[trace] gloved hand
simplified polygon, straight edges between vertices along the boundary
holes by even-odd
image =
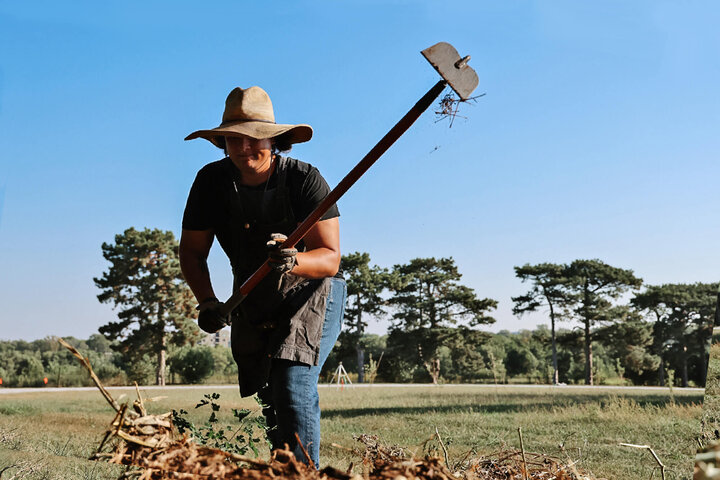
[[[228,324],[227,317],[221,314],[221,309],[224,304],[215,298],[209,298],[200,303],[196,308],[199,312],[198,319],[198,326],[204,331],[208,333],[215,333],[220,330]]]
[[[297,263],[296,256],[298,252],[296,248],[281,248],[288,236],[278,233],[273,233],[271,236],[271,240],[267,242],[267,246],[269,259],[269,266],[280,273],[290,272]]]

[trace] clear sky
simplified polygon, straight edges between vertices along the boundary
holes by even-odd
[[[634,1],[406,1],[148,2],[123,2],[2,2],[0,11],[0,339],[35,339],[50,335],[88,336],[116,315],[109,306],[98,303],[93,279],[107,268],[99,247],[130,226],[169,229],[178,234],[186,196],[197,169],[222,155],[205,140],[182,141],[189,132],[218,125],[225,97],[234,86],[260,85],[270,93],[280,123],[309,123],[315,130],[313,141],[294,147],[292,156],[316,165],[333,187],[439,77],[418,52],[440,40],[453,44],[479,74],[481,99],[464,107],[451,129],[428,111],[339,203],[343,252],[368,251],[376,264],[388,267],[418,257],[454,257],[466,283],[481,296],[499,300],[492,330],[530,328],[546,320],[543,315],[515,319],[510,298],[525,291],[512,272],[517,264],[598,258],[617,267],[630,268],[648,283],[718,281],[719,277],[720,95],[720,6],[717,2]],[[230,295],[230,270],[217,245],[211,256],[211,270],[219,295]]]

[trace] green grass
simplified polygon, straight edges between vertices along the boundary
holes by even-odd
[[[704,442],[714,441],[720,439],[720,337],[713,335],[713,342],[710,351],[705,395],[703,407],[702,422],[702,434]]]
[[[331,443],[360,448],[351,436],[363,433],[378,435],[384,443],[402,445],[423,454],[421,444],[438,429],[448,448],[451,460],[458,460],[473,447],[482,455],[518,446],[517,427],[522,427],[526,450],[560,456],[559,446],[562,442],[574,460],[580,459],[579,466],[600,478],[637,480],[650,478],[655,464],[648,452],[617,446],[621,442],[651,445],[668,468],[667,479],[690,479],[702,411],[702,395],[675,389],[672,401],[667,390],[655,390],[649,393],[628,389],[619,394],[601,393],[593,389],[557,388],[551,390],[536,388],[483,388],[447,385],[438,387],[372,388],[321,389],[323,441],[321,448],[321,463],[345,469],[351,461],[358,463],[358,459],[342,449],[332,447]],[[29,462],[40,466],[32,478],[95,479],[116,478],[120,468],[86,460],[95,449],[114,414],[98,392],[43,393],[0,395],[0,467]],[[202,390],[169,390],[143,389],[145,396],[167,395],[166,399],[150,404],[149,410],[156,413],[182,408],[190,412],[190,419],[197,424],[204,422],[210,413],[193,408],[203,395],[214,390],[210,387]],[[220,392],[221,421],[231,422],[230,408],[258,408],[252,399],[240,399],[234,388]],[[134,400],[134,391],[127,389],[128,397]],[[117,399],[120,392],[111,391]]]

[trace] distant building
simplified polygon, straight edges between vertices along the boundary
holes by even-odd
[[[198,345],[210,346],[211,347],[221,346],[230,347],[230,329],[224,329],[212,334],[206,334],[198,343]]]

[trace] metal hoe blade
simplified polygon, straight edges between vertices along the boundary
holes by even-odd
[[[479,81],[476,72],[470,67],[467,64],[470,59],[469,55],[463,58],[461,58],[456,49],[451,45],[445,42],[440,42],[420,52],[436,70],[447,82],[450,87],[455,91],[462,100],[467,100],[477,86]]]

